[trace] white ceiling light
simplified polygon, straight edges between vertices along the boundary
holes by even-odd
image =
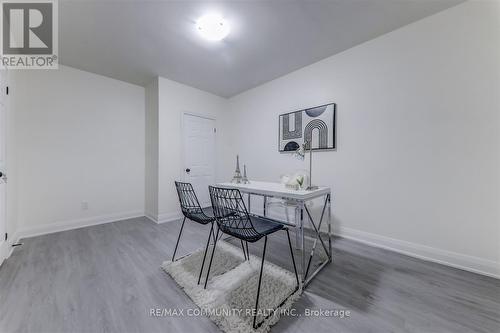
[[[214,14],[208,14],[198,19],[196,23],[196,27],[201,36],[206,39],[212,41],[219,41],[225,38],[230,32],[230,28],[228,24],[220,15]]]

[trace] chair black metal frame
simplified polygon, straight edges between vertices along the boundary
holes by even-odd
[[[172,258],[172,262],[174,262],[179,243],[183,230],[186,219],[189,219],[200,224],[205,225],[210,223],[211,227],[207,241],[198,280],[198,284],[200,283],[203,270],[210,241],[213,235],[215,244],[214,224],[215,218],[206,214],[206,212],[202,209],[195,192],[191,184],[182,182],[175,181],[175,184],[182,212],[184,216],[177,240]]]
[[[206,276],[204,287],[206,289],[218,238],[219,232],[224,233],[239,239],[242,241],[254,243],[264,237],[264,244],[261,264],[260,269],[253,321],[253,325],[254,329],[259,328],[267,318],[272,315],[272,312],[257,324],[256,323],[263,270],[267,245],[267,236],[277,231],[282,230],[286,231],[291,256],[297,284],[296,288],[278,307],[282,306],[290,296],[299,290],[300,284],[289,234],[288,228],[277,221],[271,219],[250,215],[247,210],[239,189],[233,189],[209,186],[209,190],[214,214],[218,227],[215,238],[216,240],[212,251],[208,269]]]
[[[208,211],[213,212],[211,207],[203,209],[199,203],[198,199],[194,190],[192,184],[188,183],[175,181],[175,184],[182,212],[184,216],[177,240],[172,258],[172,262],[174,262],[179,243],[183,230],[186,219],[189,219],[200,224],[205,225],[210,223],[211,227],[205,248],[204,254],[197,283],[200,284],[202,274],[210,242],[213,236],[214,244],[216,243],[216,237],[214,231],[215,216],[206,214]],[[245,248],[242,241],[241,243],[245,258],[246,261],[247,255],[245,252]]]

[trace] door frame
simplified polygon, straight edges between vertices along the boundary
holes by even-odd
[[[9,173],[9,165],[7,161],[8,149],[8,143],[10,128],[9,129],[10,119],[10,106],[9,95],[6,90],[9,85],[9,74],[8,69],[2,66],[1,70],[4,72],[5,78],[5,86],[0,86],[0,94],[2,94],[4,99],[3,104],[4,110],[4,114],[2,134],[3,136],[1,144],[3,145],[4,161],[2,172],[8,175]],[[0,265],[9,257],[12,251],[11,245],[13,234],[9,232],[7,219],[8,217],[7,211],[8,209],[7,205],[8,185],[5,180],[0,180],[0,182],[3,182],[4,189],[3,204],[2,202],[3,208],[1,212],[4,225],[4,233],[9,235],[8,239],[5,240],[5,235],[0,233]]]
[[[214,182],[216,182],[217,176],[217,166],[216,159],[218,150],[217,145],[217,118],[213,115],[209,115],[187,111],[183,111],[181,118],[181,140],[182,144],[181,155],[181,166],[180,171],[181,175],[180,179],[186,181],[187,179],[185,171],[186,163],[185,159],[186,157],[185,150],[186,152],[185,129],[185,116],[192,116],[214,121],[214,125],[216,130],[214,134],[214,138],[213,141],[215,150],[214,165]]]

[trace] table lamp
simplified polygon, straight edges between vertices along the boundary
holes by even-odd
[[[300,145],[298,149],[294,152],[294,156],[300,160],[304,160],[305,158],[306,153],[307,149],[308,141],[305,141],[304,143]],[[305,189],[308,190],[313,190],[318,189],[318,186],[316,186],[312,185],[312,148],[310,144],[309,151],[310,160],[309,171],[309,186]]]

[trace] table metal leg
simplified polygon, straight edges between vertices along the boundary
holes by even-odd
[[[328,254],[329,252],[322,238],[321,237],[318,227],[316,227],[316,226],[309,211],[306,206],[305,210],[308,216],[310,222],[313,227],[317,237],[319,239],[322,246],[325,252]],[[325,207],[327,205],[326,201],[325,203]],[[323,211],[324,213],[324,208]]]
[[[331,230],[331,211],[330,194],[326,194],[324,205],[323,207],[320,222],[319,220],[318,226],[316,226],[310,213],[305,205],[305,211],[307,214],[313,228],[316,234],[316,237],[314,243],[313,248],[310,255],[308,266],[305,272],[303,279],[303,288],[305,288],[318,273],[328,264],[332,261],[332,253]],[[309,266],[313,257],[315,248],[318,240],[319,240],[328,257],[325,261],[324,261],[309,275]],[[328,249],[321,237],[320,230],[321,224],[323,220],[324,214],[326,209],[328,209],[327,213],[328,215]]]
[[[311,263],[314,256],[317,244],[318,239],[319,237],[321,241],[320,233],[321,227],[323,221],[325,210],[327,207],[327,202],[328,198],[325,198],[325,200],[322,211],[320,220],[318,224],[317,229],[316,227],[309,212],[306,207],[306,212],[307,212],[310,219],[310,221],[314,228],[317,234],[314,241],[310,254],[308,261],[306,270],[305,274],[305,278],[307,278]],[[329,254],[325,246],[324,250],[329,258]]]
[[[248,213],[251,213],[251,195],[252,194],[248,193]]]
[[[263,199],[263,216],[266,217],[266,212],[267,200],[267,196],[264,196]]]
[[[303,230],[304,224],[303,222],[304,218],[304,205],[302,202],[300,205],[300,226],[299,224],[300,231],[301,245],[300,243],[301,259],[301,281],[304,282],[305,274],[305,251],[304,240],[305,242],[304,235],[304,228]]]
[[[301,198],[289,198],[295,201],[296,205],[295,212],[296,248],[300,254],[300,278],[303,290],[319,272],[328,264],[333,261],[332,240],[332,230],[331,193],[323,194],[316,196],[311,196],[307,199]],[[306,203],[306,201],[312,200],[318,198],[325,198],[324,206],[322,208],[321,219],[316,224]],[[310,256],[308,264],[306,261],[306,244],[305,224],[304,219],[308,218],[316,235],[311,253],[307,253]],[[313,272],[308,272],[312,265],[312,257],[314,256],[317,243],[320,243],[327,255],[327,259],[320,263]],[[323,219],[328,219],[328,245],[323,233],[323,239],[320,232]],[[263,216],[268,216],[267,198],[266,194],[254,193],[263,197]],[[247,202],[247,210],[251,214],[251,199],[252,195],[251,192],[241,191],[248,195]],[[284,198],[280,192],[276,197],[287,199],[286,194]],[[287,218],[287,225],[294,226]],[[233,238],[229,235],[228,239]],[[249,256],[247,249],[247,258]]]
[[[331,194],[329,194],[327,195],[328,205],[328,228],[329,246],[329,259],[331,262],[333,257],[332,250],[332,230],[331,223],[332,225],[331,216]]]
[[[299,209],[298,207],[294,207],[294,212],[295,232],[295,249],[299,250],[300,248],[300,237],[299,218]]]

